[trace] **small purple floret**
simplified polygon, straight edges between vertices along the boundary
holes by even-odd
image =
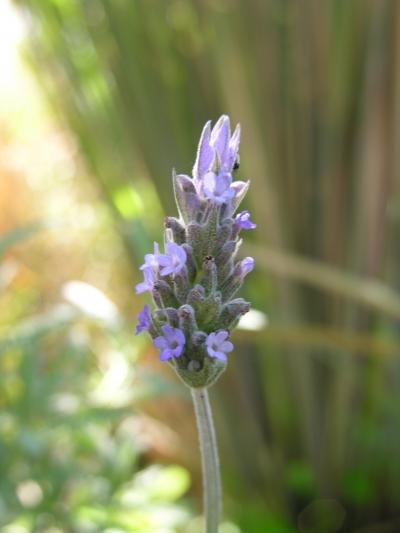
[[[140,267],[144,280],[136,285],[136,294],[149,291],[155,305],[154,311],[147,305],[139,312],[135,335],[147,331],[159,353],[160,360],[172,363],[175,370],[185,383],[191,387],[207,387],[214,382],[225,368],[229,353],[235,348],[229,338],[230,332],[242,315],[249,310],[250,304],[241,298],[234,298],[248,273],[254,269],[254,260],[251,256],[238,261],[236,255],[241,242],[241,231],[256,228],[247,210],[239,212],[239,207],[248,190],[250,182],[236,180],[239,161],[240,125],[236,126],[232,134],[229,117],[223,114],[212,128],[211,121],[207,122],[202,131],[192,175],[178,174],[174,171],[172,177],[178,217],[166,217],[164,225],[163,250],[155,241],[152,253],[145,255],[144,262]]]
[[[249,211],[245,210],[236,215],[235,220],[235,222],[239,229],[252,229],[256,228],[256,224],[255,224],[250,220],[250,216]]]
[[[156,281],[156,275],[153,268],[151,267],[147,267],[143,269],[142,270],[144,278],[144,281],[136,285],[136,294],[139,294],[148,291],[152,291],[154,286],[154,284]]]
[[[208,354],[210,357],[218,359],[225,362],[227,361],[226,353],[232,352],[233,348],[233,344],[229,341],[226,340],[229,335],[228,331],[222,330],[218,332],[213,332],[208,335],[206,339],[206,346]]]
[[[211,131],[211,123],[208,121],[203,130],[200,140],[198,148],[196,161],[193,170],[193,174],[195,182],[201,182],[206,173],[212,170],[217,170],[213,167],[217,159],[218,163],[218,171],[223,172],[231,173],[236,160],[237,160],[240,138],[240,126],[237,125],[234,132],[231,137],[230,124],[228,116],[222,115]]]
[[[140,268],[140,270],[144,270],[148,268],[152,268],[156,273],[157,271],[159,266],[158,264],[157,257],[159,254],[159,247],[158,243],[154,242],[154,253],[152,254],[146,254],[145,257],[145,262]]]
[[[156,337],[153,341],[153,345],[160,350],[160,360],[165,361],[173,357],[177,357],[181,356],[185,343],[185,337],[182,331],[178,328],[172,328],[167,325],[163,325],[162,328],[163,336]]]
[[[254,266],[254,259],[251,257],[246,257],[241,261],[240,265],[243,277],[249,273],[253,270]]]
[[[151,326],[151,321],[150,310],[149,305],[146,304],[143,309],[143,310],[139,312],[138,317],[138,323],[136,327],[136,330],[135,335],[136,335],[143,331],[148,331]]]
[[[157,275],[159,267],[157,258],[159,254],[159,248],[158,244],[154,241],[154,254],[145,254],[145,261],[143,265],[141,265],[140,269],[143,273],[144,281],[136,285],[136,293],[139,294],[148,291],[152,291],[154,284],[157,279]]]
[[[165,248],[166,254],[157,254],[157,260],[160,267],[160,275],[164,276],[172,274],[176,274],[180,272],[186,263],[187,255],[183,247],[173,242],[166,242]]]
[[[213,202],[217,204],[227,203],[232,199],[235,194],[235,190],[231,188],[232,180],[232,176],[228,173],[222,173],[216,174],[213,172],[209,172],[204,175],[203,181],[202,188],[204,196],[209,199]]]

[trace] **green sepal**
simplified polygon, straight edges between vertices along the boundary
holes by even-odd
[[[197,265],[201,265],[203,260],[204,254],[204,227],[200,223],[196,222],[190,222],[187,226],[187,242],[191,247],[193,251],[194,259]]]
[[[184,384],[191,388],[200,388],[209,387],[214,384],[225,370],[227,366],[227,363],[217,359],[213,359],[207,356],[202,360],[202,367],[196,370],[183,369],[174,365],[174,369]]]
[[[206,296],[213,295],[217,288],[217,268],[213,256],[206,256],[203,261],[203,276],[200,282],[200,284],[204,287]]]
[[[152,292],[153,299],[157,307],[162,308],[171,307],[175,308],[178,307],[179,303],[170,285],[166,281],[162,280],[157,280],[154,284]]]
[[[230,331],[238,322],[240,318],[250,310],[250,303],[246,301],[242,298],[238,298],[228,302],[223,306],[219,317],[218,318],[218,325],[220,329],[224,329]]]
[[[183,303],[186,301],[190,288],[187,269],[184,265],[183,268],[178,273],[173,276],[173,280],[172,282],[174,290],[174,294],[176,299],[179,303]]]
[[[167,323],[172,327],[179,328],[179,322],[178,313],[176,309],[171,307],[159,309],[154,310],[152,316],[155,324],[157,328],[158,334],[161,335],[161,326]]]
[[[205,298],[203,286],[198,285],[190,291],[188,298],[188,302],[193,307],[199,327],[203,330],[212,331],[211,327],[220,315],[221,311],[222,299],[219,291]],[[221,329],[216,322],[215,329]]]

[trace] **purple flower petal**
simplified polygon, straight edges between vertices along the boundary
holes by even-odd
[[[240,139],[240,125],[237,125],[232,137],[230,131],[230,122],[228,116],[222,115],[211,130],[210,122],[207,122],[202,132],[198,148],[196,160],[193,170],[193,175],[197,190],[200,192],[202,188],[202,181],[205,175],[210,171],[231,173],[235,162],[238,156],[238,151]]]
[[[157,254],[157,260],[160,267],[161,267],[160,274],[162,276],[179,273],[185,265],[187,259],[187,255],[183,247],[173,242],[168,242],[165,246],[166,254]]]
[[[161,327],[164,334],[164,335],[168,341],[176,341],[183,345],[185,342],[185,336],[183,332],[178,328],[172,328],[167,325],[165,325]]]
[[[249,186],[249,182],[246,182],[238,180],[232,183],[232,187],[235,191],[235,195],[239,196],[246,192],[247,192],[248,186]]]
[[[167,325],[163,325],[162,328],[163,336],[156,337],[153,341],[153,345],[160,350],[160,360],[163,361],[167,360],[173,357],[177,357],[181,356],[185,343],[185,337],[182,331],[178,328],[172,328]]]
[[[231,203],[230,206],[231,213],[233,213],[237,208],[238,207],[245,196],[249,187],[250,182],[249,181],[245,182],[237,180],[237,181],[233,182],[231,186],[235,193]]]
[[[235,191],[231,188],[232,180],[232,176],[228,173],[224,173],[216,174],[213,172],[208,172],[203,179],[203,190],[204,196],[212,201],[217,204],[227,203],[235,195]]]
[[[144,277],[144,281],[136,285],[136,294],[139,294],[148,291],[152,291],[154,284],[156,280],[156,276],[152,267],[146,267],[146,268],[142,270]]]
[[[233,351],[233,344],[230,342],[225,340],[229,334],[226,330],[222,330],[217,333],[213,332],[208,335],[206,339],[206,346],[207,352],[210,357],[218,359],[225,362],[227,360],[226,353]]]
[[[249,212],[247,210],[240,212],[235,218],[235,222],[239,229],[252,229],[256,228],[256,224],[255,224],[250,220],[250,216]]]
[[[227,358],[226,354],[220,351],[213,351],[212,354],[212,356],[210,352],[209,353],[210,356],[218,359],[224,362],[228,361],[227,360]]]
[[[221,330],[213,335],[215,335],[215,340],[219,343],[221,343],[228,337],[229,333],[225,330]]]
[[[160,357],[160,361],[164,362],[165,361],[175,356],[172,350],[167,348],[166,348],[161,352]]]
[[[228,147],[227,155],[224,162],[225,166],[223,166],[223,170],[231,172],[233,168],[234,164],[238,157],[238,152],[240,140],[240,124],[237,124],[234,132],[229,142]]]
[[[158,336],[160,337],[156,337],[153,341],[153,345],[157,348],[161,350],[163,350],[167,348],[168,346],[166,339],[162,336]]]
[[[151,326],[151,320],[150,309],[148,305],[146,304],[143,309],[143,310],[139,312],[138,317],[138,323],[136,327],[136,330],[135,335],[136,335],[143,331],[148,331]]]
[[[227,353],[232,351],[233,349],[233,344],[229,341],[225,341],[220,344],[219,349],[220,351],[225,352]]]
[[[154,269],[155,273],[158,269],[157,255],[159,254],[159,247],[158,243],[154,242],[153,247],[154,245],[154,253],[152,254],[146,254],[145,257],[145,262],[142,266],[141,264],[140,270],[144,270],[150,267]]]
[[[208,121],[204,127],[201,135],[200,140],[198,147],[197,155],[195,164],[193,168],[193,175],[195,181],[200,180],[204,174],[208,171],[212,164],[214,160],[215,154],[215,150],[211,147],[210,143],[211,129],[211,121]]]
[[[254,266],[254,259],[251,257],[247,257],[243,259],[240,264],[241,270],[244,276],[246,275],[253,270]]]
[[[218,156],[222,167],[225,162],[225,157],[229,142],[230,138],[230,122],[228,116],[222,115],[217,122],[214,127],[211,134],[210,144],[215,150]]]

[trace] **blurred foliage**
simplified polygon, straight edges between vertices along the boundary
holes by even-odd
[[[136,481],[139,455],[128,446],[121,428],[133,403],[103,412],[86,400],[102,376],[94,364],[88,368],[88,354],[95,354],[94,337],[103,354],[114,341],[132,373],[143,367],[163,383],[168,373],[155,362],[135,365],[129,353],[147,348],[142,340],[133,341],[126,332],[133,323],[130,305],[138,310],[142,303],[125,289],[139,276],[135,269],[160,233],[163,212],[174,214],[170,168],[189,173],[202,123],[225,112],[242,124],[241,173],[252,180],[248,206],[258,226],[244,252],[254,256],[258,267],[245,288],[255,307],[268,315],[270,327],[236,334],[236,348],[228,372],[213,391],[223,468],[226,513],[247,533],[265,531],[366,531],[368,527],[396,531],[400,509],[400,443],[399,288],[400,161],[398,147],[400,136],[400,4],[389,0],[224,0],[218,3],[207,0],[14,0],[28,26],[26,55],[58,120],[70,133],[70,152],[53,175],[65,173],[65,162],[75,160],[74,215],[63,197],[67,181],[43,185],[47,214],[64,222],[63,237],[47,244],[57,250],[58,259],[36,250],[26,263],[45,272],[46,286],[25,283],[23,292],[4,298],[12,313],[4,313],[8,332],[23,325],[29,315],[55,303],[67,257],[72,263],[68,271],[111,293],[125,317],[109,340],[100,329],[88,335],[86,322],[77,321],[89,337],[84,348],[70,347],[76,322],[61,325],[8,347],[1,360],[11,367],[1,374],[1,387],[9,396],[3,441],[13,459],[5,461],[1,495],[9,512],[16,514],[18,484],[25,482],[41,497],[42,514],[24,510],[24,514],[83,531],[88,519],[102,532],[106,527],[156,531],[156,526],[134,526],[141,517],[116,515]],[[180,432],[182,439],[174,459],[192,470],[195,486],[199,484],[195,439],[186,426],[190,412],[176,400],[146,405],[146,413]],[[74,415],[57,419],[55,391],[76,397]],[[171,474],[172,500],[186,488],[183,472],[165,470],[163,485]],[[64,463],[40,447],[58,449],[55,441],[77,450],[61,453]],[[151,394],[179,390],[169,382],[153,387]],[[71,490],[69,484],[81,486],[83,476],[92,480],[83,489]],[[148,518],[158,514],[142,503]],[[136,513],[133,503],[125,512]],[[90,219],[96,231],[84,224]],[[33,402],[40,395],[43,405]]]
[[[130,335],[120,324],[111,327],[109,317],[98,312],[103,302],[100,293],[91,302],[97,309],[97,320],[90,316],[87,297],[81,304],[87,316],[78,310],[80,293],[75,292],[75,306],[60,303],[52,307],[48,312],[20,322],[0,338],[0,367],[1,377],[0,400],[0,525],[4,533],[66,531],[146,531],[171,532],[188,522],[189,512],[175,503],[189,488],[188,472],[180,466],[163,466],[143,463],[143,454],[148,448],[144,441],[143,421],[137,409],[138,402],[156,390],[143,375],[138,384],[133,368],[137,356],[132,349]],[[26,238],[34,230],[32,226],[16,230],[0,238],[0,246]],[[24,298],[14,293],[13,298]],[[68,297],[73,300],[71,289]]]

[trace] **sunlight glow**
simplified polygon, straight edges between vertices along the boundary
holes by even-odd
[[[70,303],[76,306],[85,314],[91,317],[101,320],[112,327],[117,324],[119,320],[119,313],[117,308],[113,302],[101,291],[92,285],[81,281],[69,281],[62,286],[62,296]]]
[[[43,492],[39,484],[35,481],[30,479],[22,482],[18,485],[16,490],[18,498],[22,506],[28,508],[36,507],[43,499]]]
[[[10,2],[6,0],[0,4],[0,90],[11,89],[15,86],[19,78],[20,62],[18,55],[18,47],[24,35],[25,31],[22,19],[18,14],[17,10],[13,8]]]
[[[242,317],[239,322],[238,327],[239,329],[251,331],[258,331],[263,329],[268,326],[268,317],[262,312],[258,310],[252,309]]]

